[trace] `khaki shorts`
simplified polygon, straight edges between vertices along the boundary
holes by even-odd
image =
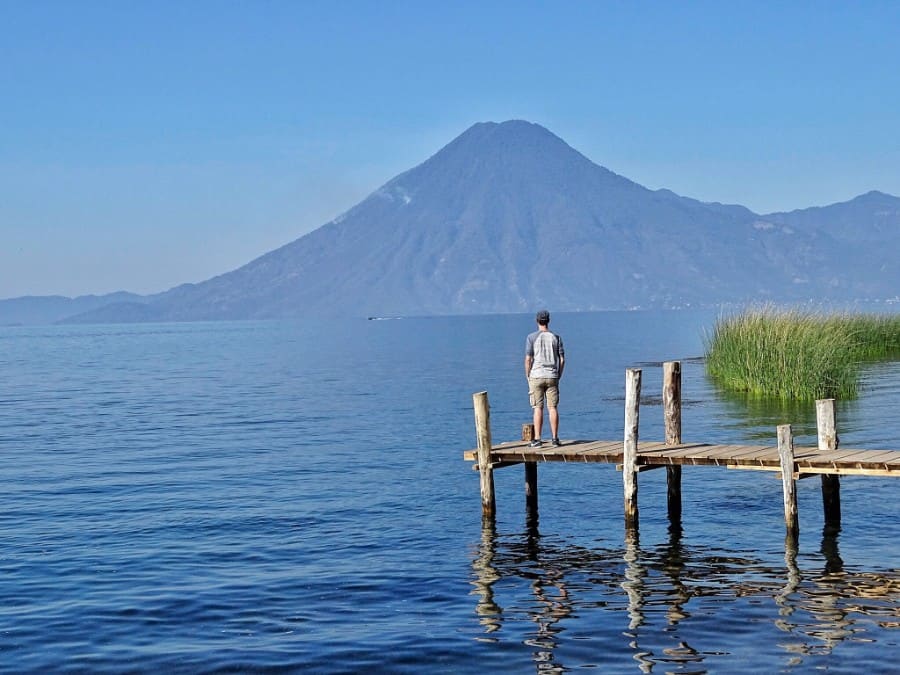
[[[529,393],[530,403],[533,408],[543,408],[544,404],[545,394],[548,407],[553,408],[558,407],[559,395],[558,378],[529,378]]]

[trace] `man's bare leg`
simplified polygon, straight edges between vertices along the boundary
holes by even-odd
[[[533,407],[533,421],[535,432],[535,440],[541,440],[543,417],[543,407]]]
[[[556,407],[548,407],[548,414],[552,438],[558,438],[558,432],[559,420],[558,411]]]

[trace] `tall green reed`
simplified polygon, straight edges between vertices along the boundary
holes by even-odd
[[[706,339],[707,371],[723,388],[764,396],[773,396],[785,399],[852,398],[857,395],[860,365],[864,362],[900,357],[900,315],[844,314],[827,314],[763,307],[719,319]]]

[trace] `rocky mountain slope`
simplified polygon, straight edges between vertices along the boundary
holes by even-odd
[[[650,190],[591,161],[543,127],[523,121],[475,124],[424,163],[396,177],[334,221],[231,272],[197,284],[184,285],[148,299],[108,305],[73,317],[78,321],[142,321],[232,319],[337,315],[353,316],[515,312],[546,306],[558,311],[711,305],[725,302],[831,300],[896,296],[900,277],[890,259],[900,240],[900,198],[874,192],[838,205],[760,216],[741,206],[701,202],[664,190]]]

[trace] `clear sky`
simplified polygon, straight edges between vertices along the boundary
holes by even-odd
[[[761,213],[839,202],[874,188],[900,197],[900,2],[559,2],[301,1],[176,1],[0,0],[0,296],[100,293],[123,289],[147,294],[228,271],[329,221],[400,172],[418,164],[475,122],[519,118],[541,123],[594,161],[652,189],[664,187],[701,200],[739,203]]]

